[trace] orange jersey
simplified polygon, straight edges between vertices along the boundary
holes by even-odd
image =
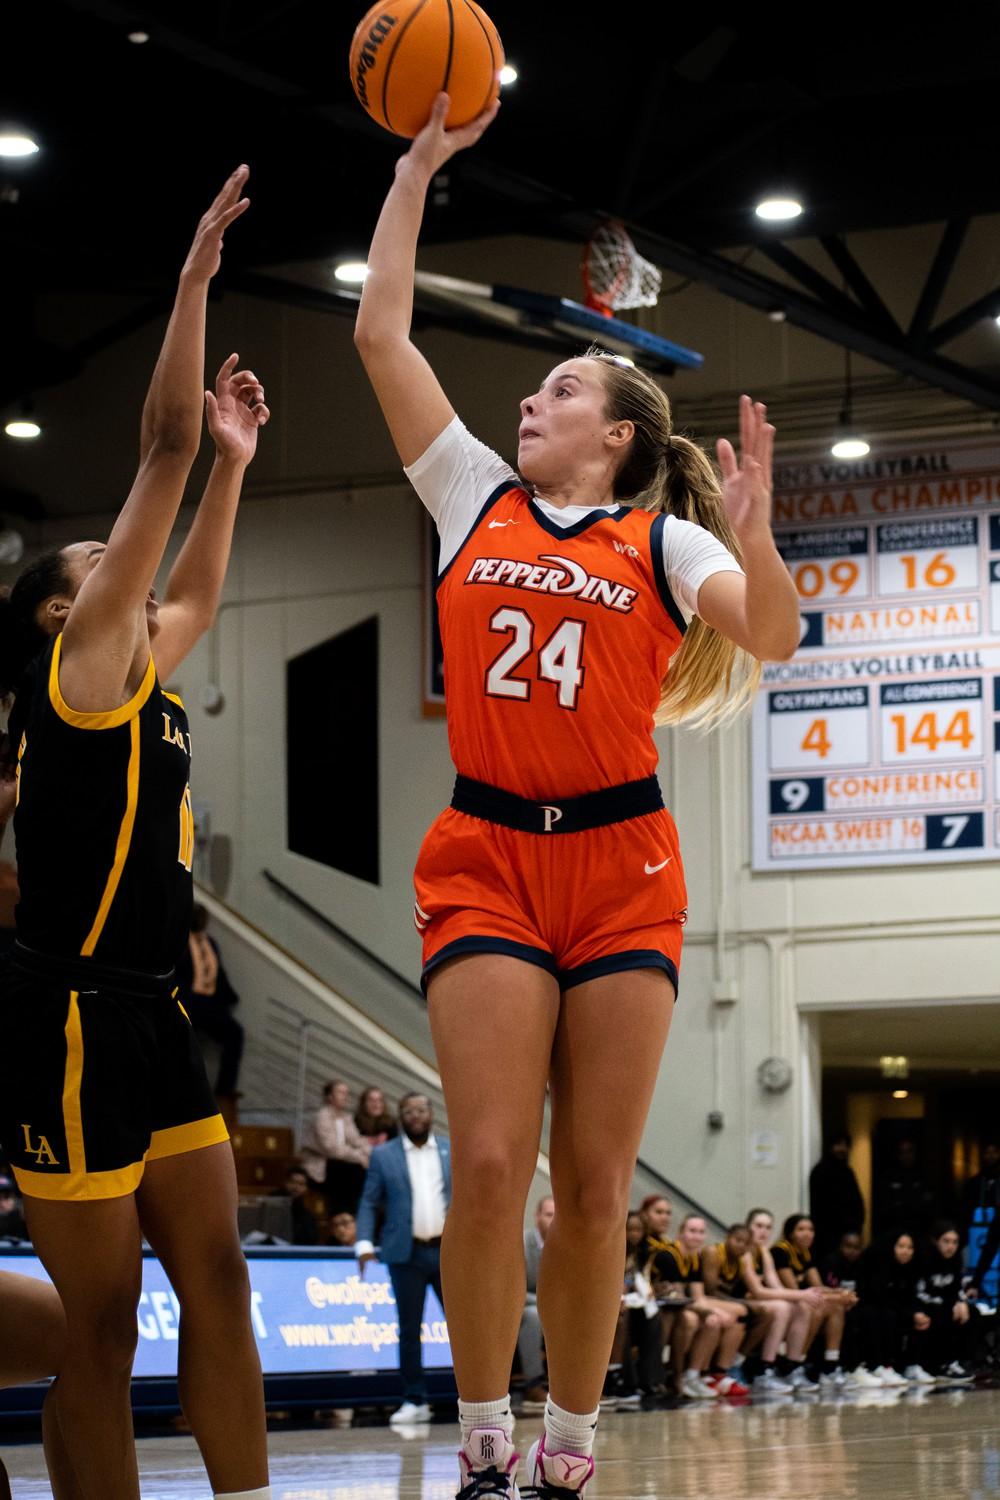
[[[663,679],[684,635],[685,619],[669,588],[663,561],[663,516],[623,506],[593,511],[568,528],[555,525],[514,477],[491,494],[465,540],[441,574],[437,594],[443,647],[450,748],[458,773],[531,799],[574,796],[650,776],[659,759],[652,732]]]

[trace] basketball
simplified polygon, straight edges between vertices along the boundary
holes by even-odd
[[[499,95],[499,74],[505,63],[502,42],[491,20],[473,0],[393,0],[371,8],[355,30],[350,52],[350,76],[356,95],[371,118],[386,129],[410,139],[419,133],[429,118],[434,99],[443,90],[448,92],[451,101],[446,123],[448,129],[470,123]]]

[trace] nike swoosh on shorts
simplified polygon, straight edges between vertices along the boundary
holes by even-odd
[[[658,872],[671,862],[672,855],[658,864],[652,867],[647,860],[645,867],[645,875],[652,875]]]

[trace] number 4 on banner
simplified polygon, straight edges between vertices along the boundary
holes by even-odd
[[[826,718],[819,718],[812,723],[800,745],[800,749],[817,753],[822,760],[831,752],[832,744],[828,734]]]

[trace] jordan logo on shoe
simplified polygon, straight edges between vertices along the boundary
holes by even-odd
[[[655,874],[664,868],[672,861],[672,855],[657,865],[652,865],[647,861],[644,868],[646,876]]]
[[[568,1487],[575,1486],[576,1482],[588,1477],[590,1469],[590,1458],[560,1453],[555,1455],[546,1454],[546,1458],[552,1466],[553,1476]]]

